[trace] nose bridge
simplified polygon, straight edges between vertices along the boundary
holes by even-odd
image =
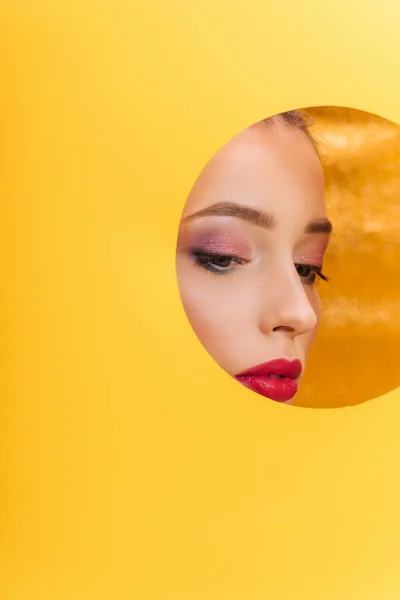
[[[264,300],[262,304],[261,328],[266,332],[270,332],[278,328],[283,328],[288,329],[296,335],[308,332],[316,326],[317,322],[317,316],[314,309],[311,304],[306,292],[304,284],[301,281],[292,261],[283,265],[282,263],[274,265],[272,273],[266,278],[267,292],[264,285]]]

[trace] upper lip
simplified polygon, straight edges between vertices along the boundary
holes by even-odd
[[[302,371],[302,366],[301,361],[297,359],[293,360],[290,360],[282,358],[278,358],[255,366],[236,375],[236,377],[257,376],[268,376],[272,375],[291,378],[292,379],[297,379],[300,375]]]

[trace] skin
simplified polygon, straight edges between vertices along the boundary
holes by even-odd
[[[206,350],[227,373],[234,376],[252,367],[276,358],[299,359],[304,367],[319,325],[321,306],[314,272],[307,264],[322,269],[324,256],[329,240],[329,232],[306,232],[310,221],[326,222],[323,172],[318,155],[309,137],[299,129],[278,120],[272,125],[261,122],[243,131],[223,147],[208,164],[198,179],[186,203],[179,231],[177,251],[177,275],[183,304],[191,325]],[[265,223],[255,223],[244,219],[240,211],[235,216],[212,214],[195,214],[217,204],[223,207],[216,210],[227,213],[226,202],[269,214]],[[217,258],[215,263],[210,255],[229,255],[227,259]],[[218,273],[211,272],[209,268],[218,269]]]

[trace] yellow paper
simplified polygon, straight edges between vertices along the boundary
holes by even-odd
[[[174,600],[399,599],[398,552],[400,529],[397,476],[400,456],[398,391],[350,408],[314,410],[276,405],[239,386],[215,365],[190,329],[180,302],[175,273],[175,244],[180,213],[192,184],[208,159],[234,134],[262,117],[293,108],[330,105],[357,108],[399,123],[398,74],[400,70],[399,5],[393,2],[343,1],[220,2],[213,0],[156,2],[7,0],[1,4],[2,124],[2,275],[1,596],[4,600],[69,599]],[[394,332],[383,322],[378,327],[388,343],[371,347],[381,365],[398,352]],[[326,389],[349,370],[339,356],[332,366],[327,342]],[[361,379],[350,387],[357,403],[368,391]],[[395,272],[381,299],[389,303],[396,278]],[[376,387],[371,373],[372,394],[387,392],[393,383]],[[356,377],[371,376],[357,364]],[[360,257],[362,270],[368,253],[365,247]],[[388,209],[398,201],[386,199]],[[376,289],[370,302],[380,298]]]

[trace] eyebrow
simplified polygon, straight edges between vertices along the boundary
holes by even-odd
[[[190,221],[196,218],[210,216],[227,216],[239,218],[245,221],[250,222],[266,229],[271,229],[276,226],[276,221],[272,215],[258,210],[234,203],[221,202],[223,203],[217,203],[193,213],[182,219],[182,223]],[[310,221],[305,228],[305,233],[319,233],[330,234],[332,231],[332,224],[327,218]]]

